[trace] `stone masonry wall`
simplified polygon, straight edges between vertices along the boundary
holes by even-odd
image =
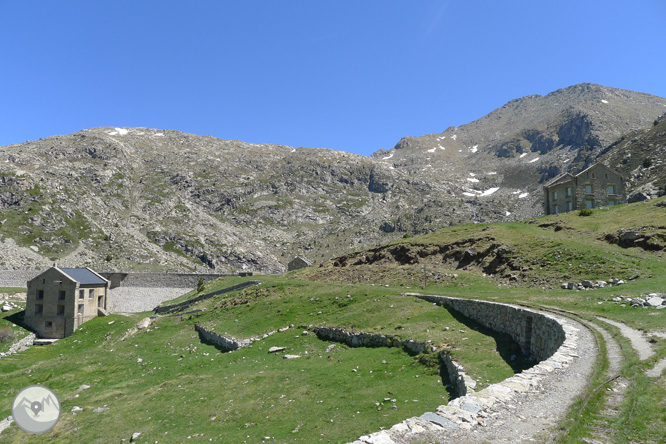
[[[454,310],[471,319],[495,331],[509,334],[519,345],[524,354],[532,357],[537,361],[541,361],[553,355],[565,340],[565,333],[560,324],[552,317],[523,308],[515,306],[483,301],[466,299],[459,299],[441,296],[414,295],[423,299]]]

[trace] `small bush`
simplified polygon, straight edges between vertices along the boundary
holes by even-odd
[[[1,328],[0,329],[0,343],[4,343],[5,342],[13,339],[13,334],[12,330],[8,327],[3,327]]]
[[[204,291],[204,282],[202,277],[200,277],[197,284],[197,293],[200,293]]]
[[[578,214],[580,216],[591,216],[593,213],[592,209],[586,208],[584,208],[580,210]]]
[[[652,164],[652,162],[650,158],[645,158],[642,163],[643,168],[649,168]]]
[[[405,233],[403,236],[403,239],[407,239],[412,237],[411,236],[409,233]]]

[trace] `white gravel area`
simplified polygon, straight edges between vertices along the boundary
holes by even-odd
[[[192,290],[191,288],[153,287],[118,287],[111,290],[110,294],[108,307],[110,312],[114,313],[121,312],[137,312],[150,311],[163,302],[176,298]]]

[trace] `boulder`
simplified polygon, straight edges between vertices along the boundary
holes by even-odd
[[[283,357],[283,359],[296,359],[301,357],[300,355],[286,354]]]
[[[645,301],[643,299],[639,298],[633,298],[632,300],[631,298],[630,305],[632,307],[643,306]]]
[[[270,347],[268,352],[271,353],[276,353],[282,351],[286,349],[286,347],[282,347],[272,346],[274,347]]]
[[[663,300],[662,298],[657,296],[658,297],[650,297],[647,301],[647,305],[653,307],[658,307],[662,305],[663,304]]]

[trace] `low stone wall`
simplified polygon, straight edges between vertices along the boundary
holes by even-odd
[[[202,340],[211,344],[224,351],[233,351],[246,346],[252,343],[254,338],[241,340],[231,337],[226,337],[209,329],[208,329],[197,323],[195,325],[195,329],[199,334]]]
[[[199,334],[202,340],[211,344],[225,352],[230,352],[250,345],[254,342],[264,339],[276,333],[286,331],[294,327],[293,324],[277,330],[268,332],[260,337],[253,337],[246,339],[237,339],[231,336],[227,337],[205,327],[198,323],[195,324],[195,329]]]
[[[454,310],[471,319],[495,331],[509,334],[519,345],[524,354],[533,358],[538,362],[548,358],[553,355],[565,340],[565,333],[561,325],[553,317],[520,307],[504,304],[468,299],[460,299],[448,297],[412,294],[407,294],[441,305]]]
[[[160,306],[155,308],[155,314],[162,314],[176,311],[180,311],[186,309],[192,305],[199,302],[213,297],[222,294],[243,289],[251,286],[261,284],[262,281],[248,281],[213,292],[204,294],[198,297],[176,304],[165,306]]]
[[[364,332],[348,332],[342,328],[330,327],[309,327],[320,339],[343,343],[351,347],[401,347],[409,354],[414,355],[426,352],[430,353],[436,350],[434,346],[428,343],[418,342],[410,339],[404,340],[396,335],[387,335]],[[444,367],[452,388],[454,398],[460,396],[464,396],[469,392],[473,392],[476,386],[476,382],[465,373],[463,367],[451,359],[450,355],[445,351],[440,351],[439,355],[440,365]]]

